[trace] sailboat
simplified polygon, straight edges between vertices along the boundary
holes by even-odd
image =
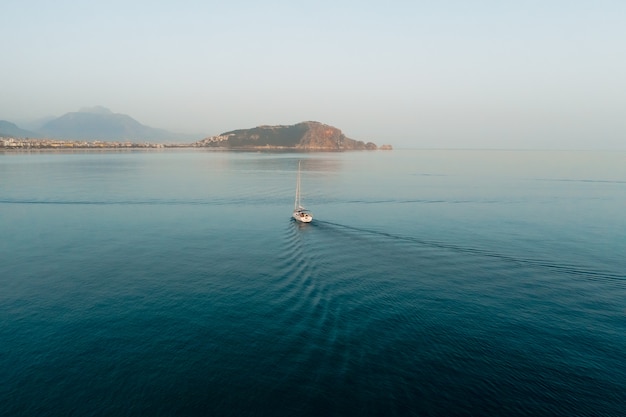
[[[304,223],[310,223],[313,219],[312,215],[301,205],[300,198],[301,169],[299,160],[298,170],[295,201],[294,208],[293,217],[296,221]]]

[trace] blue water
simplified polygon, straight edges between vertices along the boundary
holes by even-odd
[[[482,416],[487,415],[624,416],[626,395],[626,153],[580,152],[428,151],[328,153],[240,153],[170,150],[55,153],[0,153],[0,416],[196,415],[272,416]],[[315,215],[313,224],[299,225],[290,220],[298,162],[302,160],[303,202]]]

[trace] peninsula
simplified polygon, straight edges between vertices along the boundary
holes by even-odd
[[[236,130],[223,133],[217,136],[209,137],[195,143],[195,147],[213,147],[226,148],[235,150],[240,149],[292,149],[312,151],[377,150],[377,145],[348,138],[337,128],[314,121],[308,121],[293,125],[261,126],[249,129]]]

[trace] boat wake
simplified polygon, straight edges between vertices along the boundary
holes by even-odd
[[[542,268],[551,272],[581,277],[590,280],[610,281],[621,287],[626,285],[626,275],[607,271],[600,271],[580,266],[557,264],[546,260],[508,255],[483,249],[457,245],[438,241],[421,239],[410,236],[404,236],[377,230],[352,226],[318,219],[313,226],[324,231],[349,233],[354,237],[362,238],[366,235],[380,237],[396,242],[403,242],[416,247],[438,249],[499,260],[518,266],[529,266]]]

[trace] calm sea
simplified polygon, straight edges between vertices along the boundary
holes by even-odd
[[[170,150],[55,153],[0,153],[0,416],[208,416],[625,416],[626,405],[626,152],[537,152],[409,150],[341,153],[233,153],[210,151]],[[314,223],[302,226],[291,221],[297,166],[302,160],[303,203],[314,213]]]

